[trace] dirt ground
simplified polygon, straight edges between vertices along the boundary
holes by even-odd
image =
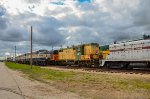
[[[134,91],[122,90],[119,89],[117,90],[111,86],[109,86],[106,84],[100,82],[98,83],[94,82],[96,83],[87,84],[77,83],[64,83],[60,82],[55,85],[56,86],[60,89],[68,89],[68,90],[76,93],[85,97],[85,98],[98,99],[149,99],[150,97],[150,91],[140,90],[142,89]],[[87,71],[86,71],[82,69],[67,69],[56,67],[47,67],[45,68],[56,70],[66,71],[81,72],[88,73],[92,75],[95,74],[110,75],[110,78],[113,75],[117,77],[121,77],[123,79],[135,79],[133,78],[139,79],[150,80],[150,74],[144,74],[140,73],[136,74],[132,73],[117,73],[103,72]]]
[[[48,84],[33,80],[31,80],[28,78],[26,78],[28,77],[20,72],[16,71],[15,71],[8,69],[9,71],[16,80],[23,94],[24,96],[25,94],[25,99],[84,99],[84,98],[76,94],[71,92],[67,92],[62,90],[60,90],[53,86]]]

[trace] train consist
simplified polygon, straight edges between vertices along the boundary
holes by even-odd
[[[60,50],[49,51],[45,50],[41,50],[34,52],[33,53],[33,64],[36,65],[68,65],[72,66],[73,65],[91,67],[97,67],[116,68],[132,68],[136,66],[137,67],[149,67],[150,69],[150,38],[144,38],[142,39],[136,40],[123,42],[111,44],[109,45],[101,46],[97,43],[83,44],[75,46],[64,48],[58,49]],[[26,53],[15,58],[17,63],[28,64],[30,63],[30,53]],[[11,61],[10,57],[8,60]]]
[[[99,44],[95,43],[91,43],[89,44],[85,44],[69,47],[65,48],[61,48],[60,50],[49,51],[45,50],[41,50],[33,52],[32,56],[32,60],[34,65],[71,65],[88,66],[92,66],[90,65],[98,66],[99,64]],[[17,63],[26,64],[30,64],[30,60],[31,54],[29,53],[25,53],[27,54],[20,55],[15,58],[15,60]],[[9,58],[8,57],[8,61],[13,61],[13,59]]]

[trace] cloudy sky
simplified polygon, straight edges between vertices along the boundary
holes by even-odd
[[[29,52],[30,42],[29,43],[30,37],[30,26],[33,25],[33,34],[34,50],[42,49],[46,49],[50,50],[52,45],[57,48],[61,46],[61,45],[66,46],[70,45],[83,43],[96,42],[100,44],[100,45],[109,44],[115,41],[120,41],[132,39],[136,39],[142,37],[143,34],[150,34],[150,0],[0,0],[0,56],[8,55],[14,53],[14,46],[17,46],[17,53]]]

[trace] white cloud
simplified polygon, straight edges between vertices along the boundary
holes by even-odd
[[[33,25],[34,33],[35,46],[33,47],[36,49],[45,48],[49,48],[49,46],[54,45],[58,46],[62,45],[68,45],[77,44],[81,42],[85,43],[88,42],[97,42],[101,44],[109,44],[115,40],[130,39],[136,38],[142,36],[143,32],[149,33],[150,28],[149,15],[150,10],[149,7],[149,2],[145,0],[95,0],[91,3],[80,3],[76,0],[77,1],[71,0],[14,0],[2,0],[1,4],[6,10],[5,14],[0,10],[3,15],[0,18],[0,29],[1,34],[0,41],[0,46],[3,50],[7,49],[7,51],[13,49],[11,46],[17,45],[19,47],[20,53],[26,52],[29,48],[24,47],[28,45],[30,29],[30,26]],[[65,4],[52,4],[49,2],[62,2]],[[9,42],[14,42],[9,48]],[[4,41],[7,47],[1,45]]]

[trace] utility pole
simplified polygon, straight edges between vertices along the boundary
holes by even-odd
[[[30,65],[32,70],[32,25],[31,27],[31,37],[30,35],[31,39],[30,37],[31,42],[31,46],[30,47],[31,49],[30,52],[31,50],[30,55]]]
[[[15,47],[15,64],[16,62],[16,45]]]
[[[53,48],[53,44],[52,46],[51,55],[51,59],[54,60],[55,60],[54,57]],[[55,64],[55,63],[54,62],[54,64]]]
[[[52,55],[53,53],[53,44],[52,46]]]

